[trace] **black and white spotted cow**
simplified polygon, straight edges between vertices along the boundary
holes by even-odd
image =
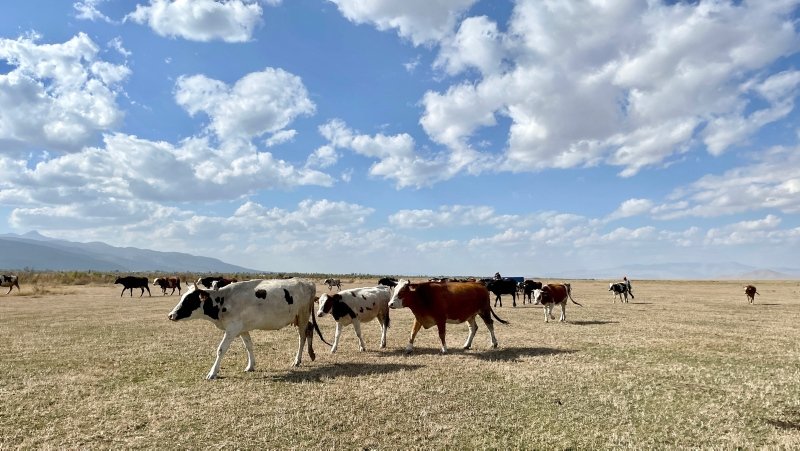
[[[626,284],[621,282],[619,283],[609,283],[609,291],[614,291],[614,301],[615,303],[618,295],[621,302],[628,303],[628,294],[632,299],[636,299],[635,298],[632,292],[628,288]],[[622,300],[624,295],[624,301]]]
[[[335,285],[339,291],[340,289],[341,291],[341,282],[339,279],[327,278],[323,283],[327,285],[330,291]]]
[[[9,294],[16,285],[19,293],[20,289],[18,281],[18,276],[14,275],[8,275],[2,274],[4,275],[0,275],[0,287],[8,287],[9,289],[6,294]]]
[[[362,352],[366,349],[362,335],[360,325],[378,318],[380,326],[382,330],[380,348],[385,348],[387,331],[390,322],[388,305],[392,291],[391,287],[381,285],[376,287],[355,288],[342,291],[335,294],[323,294],[319,299],[320,305],[316,315],[322,317],[327,314],[331,314],[336,322],[335,338],[330,353],[336,352],[343,327],[352,324],[359,341],[359,347]]]
[[[312,362],[315,358],[312,341],[314,329],[319,335],[321,340],[327,344],[318,327],[313,314],[316,288],[312,282],[300,279],[252,280],[228,285],[217,290],[205,290],[192,285],[169,314],[169,320],[176,321],[187,319],[206,319],[225,332],[218,347],[216,359],[206,378],[210,380],[217,377],[222,359],[234,338],[240,337],[245,347],[248,357],[248,363],[244,371],[254,371],[255,361],[252,342],[249,332],[253,330],[277,330],[291,324],[298,328],[299,345],[293,366],[301,365],[303,346],[308,342],[308,352]]]

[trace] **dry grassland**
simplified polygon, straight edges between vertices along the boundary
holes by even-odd
[[[573,281],[573,296],[585,306],[567,305],[569,324],[544,323],[541,307],[511,307],[509,295],[496,313],[512,324],[496,326],[500,349],[489,349],[488,333],[481,323],[471,351],[459,349],[467,334],[467,325],[448,325],[449,355],[439,355],[436,329],[420,331],[413,355],[403,354],[412,322],[410,310],[393,311],[388,350],[378,350],[379,328],[376,322],[363,325],[368,351],[360,354],[351,326],[344,331],[337,355],[315,339],[318,360],[290,368],[297,342],[294,329],[253,333],[258,370],[245,374],[246,356],[239,340],[224,358],[219,381],[204,381],[222,333],[205,321],[170,323],[165,316],[178,301],[178,296],[119,297],[120,286],[88,284],[45,288],[24,285],[22,293],[0,297],[0,448],[231,448],[254,449],[319,448],[457,448],[549,448],[800,447],[800,285],[796,282],[760,282],[756,305],[747,305],[741,282],[635,281],[636,303],[614,304],[606,281]],[[319,321],[325,337],[332,341],[334,324],[329,316]],[[371,280],[348,283],[346,287],[371,285]],[[329,291],[318,283],[318,294]]]

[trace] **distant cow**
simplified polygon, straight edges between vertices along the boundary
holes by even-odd
[[[277,330],[291,324],[298,327],[299,345],[293,366],[300,366],[303,347],[308,342],[308,351],[311,361],[315,359],[312,341],[314,329],[325,343],[313,314],[313,307],[316,289],[313,283],[300,279],[287,279],[285,280],[251,280],[226,286],[218,290],[204,290],[194,285],[190,287],[168,316],[169,320],[176,321],[201,318],[212,322],[218,328],[224,331],[224,336],[218,347],[216,359],[206,378],[210,380],[217,377],[222,360],[231,343],[236,337],[240,337],[246,349],[248,361],[245,371],[255,371],[255,360],[252,341],[249,332],[256,329],[267,330]]]
[[[636,299],[635,298],[632,292],[633,291],[629,291],[628,287],[625,283],[620,282],[616,283],[609,283],[609,291],[614,291],[614,303],[616,300],[617,296],[619,296],[621,302],[623,302],[623,295],[624,297],[624,302],[627,303],[629,294],[632,299]]]
[[[329,289],[329,292],[335,285],[339,291],[340,289],[341,291],[341,282],[339,279],[329,278],[322,282],[327,285]]]
[[[428,329],[436,324],[442,345],[441,352],[447,353],[446,338],[446,323],[469,322],[469,334],[463,348],[469,350],[477,330],[475,316],[480,316],[490,333],[492,347],[496,348],[498,343],[495,336],[492,317],[504,324],[508,323],[500,318],[492,310],[489,300],[489,293],[486,287],[479,283],[411,283],[407,280],[401,280],[394,289],[389,305],[390,308],[410,308],[415,317],[413,328],[406,350],[409,353],[413,351],[413,342],[421,327]]]
[[[755,295],[761,293],[758,293],[756,287],[752,285],[747,285],[744,287],[744,291],[748,300],[750,304],[753,304]]]
[[[496,296],[494,306],[496,307],[499,301],[500,307],[502,307],[502,300],[501,295],[506,294],[512,294],[512,306],[516,308],[517,284],[516,280],[505,278],[503,279],[495,279],[491,280],[486,283],[486,288]]]
[[[320,305],[316,315],[320,317],[330,313],[336,322],[336,330],[331,352],[336,352],[343,327],[352,323],[359,342],[359,351],[365,351],[365,346],[361,331],[361,323],[365,323],[377,318],[382,331],[381,336],[380,348],[386,348],[386,336],[390,321],[388,304],[391,296],[391,288],[387,286],[376,286],[378,287],[355,288],[342,291],[335,294],[323,294],[319,299]]]
[[[552,310],[555,304],[560,304],[561,308],[561,313],[560,322],[566,322],[565,307],[568,299],[577,305],[582,306],[582,304],[576,302],[571,296],[571,287],[569,283],[564,283],[560,284],[548,284],[543,286],[538,292],[536,298],[537,304],[542,304],[544,309],[545,319],[546,323],[555,318],[552,314]]]
[[[176,288],[181,295],[181,288],[180,279],[176,277],[160,277],[153,280],[153,286],[159,286],[162,290],[162,295],[166,295],[166,290],[170,288],[172,289],[170,296],[175,293],[174,292]]]
[[[9,294],[16,285],[19,293],[20,289],[18,281],[18,276],[14,275],[8,275],[2,274],[4,275],[0,275],[0,287],[8,287],[9,289],[6,294]]]
[[[523,283],[523,306],[525,303],[525,299],[527,299],[529,303],[533,303],[532,296],[533,292],[542,288],[542,283],[537,281],[529,280],[525,280]]]
[[[214,286],[215,281],[216,283],[216,289],[218,289],[228,285],[239,281],[235,278],[231,278],[229,279],[222,276],[210,276],[200,278],[196,281],[196,285],[202,286],[208,289],[212,289]]]
[[[141,290],[140,297],[142,297],[145,290],[147,290],[149,296],[152,296],[148,285],[148,281],[147,277],[129,276],[119,277],[115,280],[114,284],[119,284],[123,285],[123,289],[120,296],[121,298],[125,290],[130,290],[130,294],[132,298],[133,288],[140,288]]]
[[[378,283],[379,285],[383,285],[389,287],[393,287],[397,285],[398,281],[399,280],[393,277],[385,277],[380,279],[379,279]]]

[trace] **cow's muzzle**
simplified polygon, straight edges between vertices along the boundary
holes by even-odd
[[[178,320],[177,313],[171,313],[168,315],[168,319],[171,321],[176,321]]]

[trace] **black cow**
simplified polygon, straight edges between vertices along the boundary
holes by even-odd
[[[195,285],[202,285],[208,289],[212,289],[215,281],[217,289],[238,281],[236,278],[228,279],[222,276],[210,276],[208,277],[198,278]]]
[[[5,294],[10,294],[10,293],[15,285],[18,289],[20,291],[18,280],[18,276],[14,275],[8,275],[2,274],[4,275],[0,275],[0,287],[9,287],[9,291]]]
[[[621,282],[619,283],[609,283],[609,291],[614,291],[614,302],[616,301],[616,297],[619,296],[621,302],[623,302],[623,295],[624,297],[624,302],[627,303],[628,301],[628,293],[632,297],[630,298],[635,299],[634,295],[628,288],[626,284]]]
[[[523,283],[523,306],[525,303],[526,298],[529,303],[533,303],[532,296],[533,291],[537,289],[541,290],[542,286],[543,286],[541,282],[530,280],[525,280]]]
[[[147,277],[126,276],[124,277],[118,277],[114,283],[115,284],[123,284],[123,289],[120,296],[121,298],[124,293],[124,291],[129,289],[131,297],[134,288],[140,288],[141,292],[140,297],[142,297],[145,290],[147,290],[149,296],[151,296]]]
[[[486,284],[487,289],[494,294],[496,297],[494,306],[496,307],[499,301],[500,307],[502,307],[502,302],[501,295],[506,294],[511,294],[512,296],[513,307],[516,307],[517,283],[514,279],[507,278],[497,279],[488,281]]]
[[[390,287],[393,287],[397,285],[398,281],[399,280],[393,277],[385,277],[380,279],[379,278],[378,284]]]

